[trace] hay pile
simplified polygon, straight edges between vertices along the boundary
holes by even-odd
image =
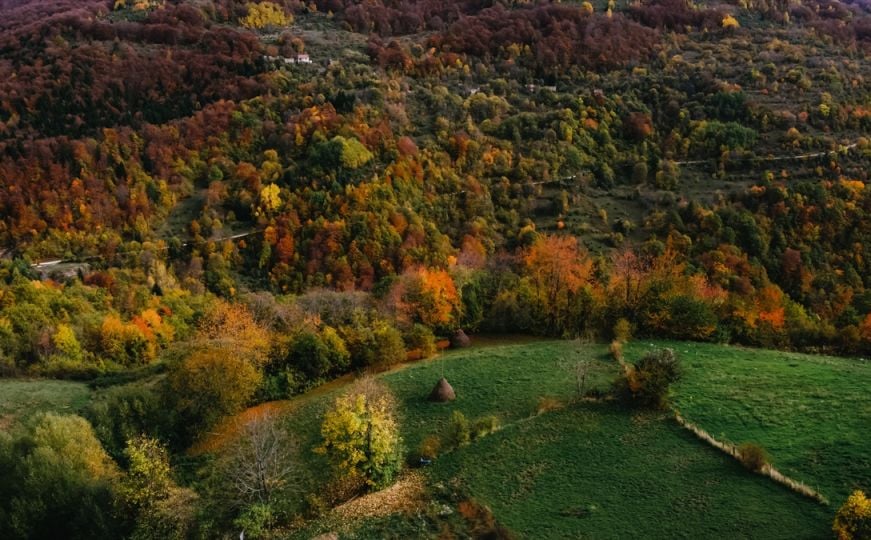
[[[442,402],[452,401],[457,398],[453,389],[446,379],[447,378],[442,377],[435,386],[429,396],[429,401]]]
[[[464,348],[470,346],[471,340],[465,332],[461,329],[459,329],[450,340],[452,348]]]

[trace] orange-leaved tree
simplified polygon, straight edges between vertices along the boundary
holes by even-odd
[[[577,305],[581,291],[591,284],[593,276],[593,263],[585,249],[579,245],[576,238],[565,236],[542,236],[526,251],[523,258],[527,278],[533,287],[539,316],[551,332],[564,332],[570,328],[573,315],[577,315]]]
[[[270,332],[258,324],[249,310],[243,304],[231,303],[222,300],[217,302],[202,320],[196,338],[197,343],[208,348],[219,349],[243,357],[260,368],[266,361],[270,346]]]
[[[449,331],[455,328],[460,318],[461,303],[459,295],[451,275],[446,270],[417,267],[408,270],[401,275],[390,291],[386,299],[387,303],[401,324],[410,326],[416,323],[424,324],[437,331]]]

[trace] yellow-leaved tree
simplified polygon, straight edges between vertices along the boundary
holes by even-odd
[[[401,448],[402,444],[394,411],[394,399],[383,386],[371,380],[364,380],[335,401],[334,405],[325,415],[321,429],[322,443],[316,451],[327,455],[333,465],[336,476],[341,480],[359,480],[369,489],[382,489],[392,483],[401,467]]]
[[[280,195],[280,188],[275,184],[271,183],[262,188],[260,195],[261,208],[268,213],[272,213],[280,209],[282,202]]]
[[[871,499],[867,498],[863,491],[855,490],[837,512],[833,525],[833,531],[836,533],[838,540],[863,540],[871,538]]]
[[[731,15],[727,14],[722,20],[721,24],[724,29],[732,29],[739,28],[740,24],[736,18]]]

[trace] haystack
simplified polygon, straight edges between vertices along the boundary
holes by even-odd
[[[463,348],[467,347],[471,344],[471,340],[463,330],[459,329],[454,335],[451,339],[451,344],[453,348]]]
[[[442,377],[435,386],[429,396],[429,401],[442,402],[453,401],[456,397],[455,393],[453,389],[446,379],[447,378]]]

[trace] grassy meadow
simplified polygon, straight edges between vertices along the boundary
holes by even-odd
[[[473,495],[490,506],[498,520],[523,538],[676,538],[826,538],[830,514],[823,506],[797,495],[763,477],[748,473],[739,463],[694,439],[663,414],[634,414],[608,404],[584,405],[545,414],[533,421],[511,426],[442,458],[429,472],[435,482],[458,478]]]
[[[680,428],[667,412],[644,413],[622,409],[614,403],[581,402],[541,413],[541,398],[566,405],[575,395],[575,380],[570,365],[578,360],[590,360],[585,389],[607,391],[619,368],[603,345],[549,340],[481,340],[474,347],[446,352],[434,359],[412,363],[378,376],[393,390],[399,404],[401,429],[407,450],[414,450],[426,436],[442,432],[454,410],[461,410],[470,420],[490,414],[499,417],[500,430],[440,457],[421,472],[430,493],[446,486],[459,487],[464,494],[489,507],[498,521],[523,538],[828,538],[834,512],[853,488],[871,489],[871,362],[687,342],[633,342],[625,347],[625,358],[631,362],[653,347],[674,347],[682,362],[685,376],[673,389],[673,403],[685,417],[723,441],[759,443],[767,450],[774,465],[784,473],[821,491],[832,502],[828,508],[755,474]],[[45,380],[0,380],[0,415],[5,427],[43,410],[78,412],[86,406],[92,392],[82,383]],[[326,469],[322,457],[308,451],[318,445],[321,415],[348,382],[346,378],[294,399],[269,405],[286,413],[286,423],[299,439],[314,489]],[[419,516],[393,515],[340,524],[345,536],[361,538],[408,538],[437,533]],[[436,405],[425,400],[434,384],[443,374],[458,393],[455,402]],[[335,530],[338,524],[329,518],[306,529],[305,534]],[[217,441],[201,441],[200,448],[219,448]]]
[[[675,405],[687,419],[700,426],[719,439],[736,443],[755,442],[767,450],[774,465],[784,473],[817,489],[833,503],[838,505],[855,489],[871,490],[871,361],[696,343],[654,343],[636,342],[625,349],[629,358],[637,357],[653,346],[669,346],[675,349],[683,360],[685,375],[675,389]]]
[[[525,343],[486,346],[448,352],[437,358],[382,375],[400,402],[403,436],[409,449],[414,449],[426,435],[441,432],[455,408],[471,419],[485,415],[498,415],[503,427],[498,432],[441,457],[425,470],[429,486],[460,485],[471,496],[490,507],[499,521],[525,538],[714,538],[829,538],[832,515],[852,487],[869,487],[871,438],[866,437],[871,399],[865,391],[871,381],[871,366],[862,361],[683,342],[637,342],[626,347],[626,359],[632,361],[654,346],[675,348],[686,372],[674,392],[675,404],[687,418],[722,439],[737,443],[755,441],[767,449],[774,464],[786,474],[820,489],[833,503],[827,508],[742,468],[737,462],[702,443],[676,425],[668,413],[635,413],[610,404],[583,403],[536,415],[541,396],[567,401],[575,394],[574,380],[564,361],[581,358],[592,361],[586,388],[606,390],[618,371],[604,345],[586,344],[579,347],[565,341],[533,341]],[[312,447],[318,441],[318,418],[338,390],[311,400],[303,398],[289,422]],[[382,518],[362,524],[351,537],[400,537],[417,531],[414,519]],[[446,404],[430,404],[425,397],[443,373],[457,392],[457,401]]]
[[[91,392],[86,384],[78,382],[55,380],[0,379],[0,428],[7,428],[16,422],[25,420],[38,412],[49,411],[72,414],[81,411],[87,404],[91,396]]]

